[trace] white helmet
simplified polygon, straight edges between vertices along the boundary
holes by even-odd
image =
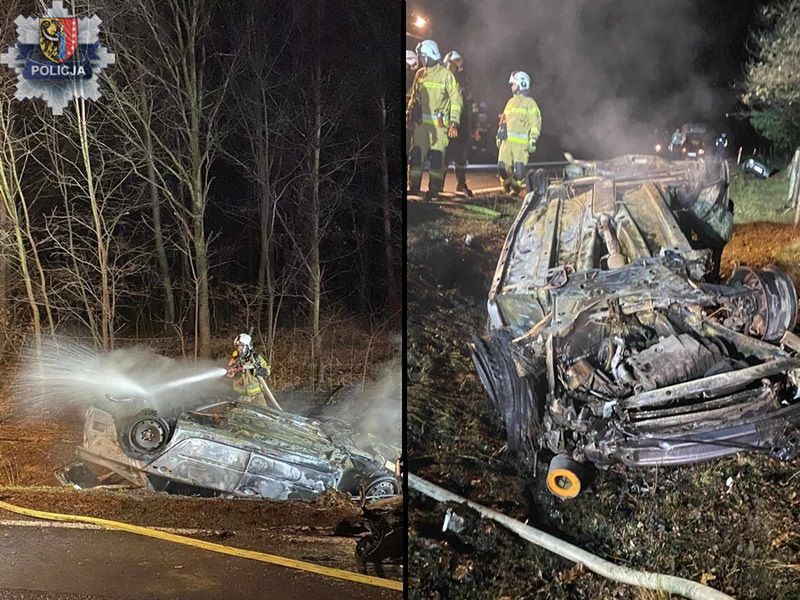
[[[526,72],[520,71],[513,71],[510,77],[509,82],[512,86],[516,85],[519,91],[528,91],[531,85],[531,81],[530,77]]]
[[[444,62],[445,66],[449,67],[451,63],[458,63],[460,62],[463,66],[463,57],[457,51],[453,50],[448,53],[444,58]]]
[[[253,344],[252,339],[250,335],[246,333],[240,333],[234,341],[234,345],[239,352],[240,356],[247,357],[253,349]]]
[[[422,63],[431,62],[438,62],[442,58],[440,50],[437,43],[433,40],[424,40],[417,45],[416,52],[422,59]]]
[[[411,69],[415,70],[419,67],[419,62],[417,54],[412,50],[406,50],[406,65]]]

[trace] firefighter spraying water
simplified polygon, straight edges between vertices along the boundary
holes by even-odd
[[[226,372],[227,377],[234,379],[233,386],[233,391],[243,400],[264,406],[270,406],[275,409],[282,410],[271,391],[266,381],[271,372],[270,366],[264,357],[255,352],[251,336],[246,333],[240,333],[234,341],[234,348],[229,359]]]

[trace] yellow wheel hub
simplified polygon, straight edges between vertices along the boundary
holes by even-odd
[[[576,473],[566,468],[557,468],[552,470],[548,473],[546,483],[550,492],[563,499],[575,498],[580,492],[581,486],[580,479]]]

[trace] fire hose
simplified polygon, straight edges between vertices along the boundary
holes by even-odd
[[[261,386],[263,394],[266,400],[277,410],[283,411],[282,407],[278,403],[270,389],[265,380],[262,376],[256,376]]]
[[[732,597],[708,586],[691,580],[669,575],[637,570],[615,564],[558,538],[475,502],[448,491],[413,474],[408,474],[409,487],[437,501],[464,504],[476,511],[483,517],[497,522],[528,541],[573,562],[581,564],[590,570],[604,577],[618,582],[686,597],[695,600],[734,600]]]
[[[313,573],[318,575],[400,591],[404,588],[402,582],[343,570],[276,555],[226,545],[167,532],[144,526],[95,517],[46,512],[18,506],[0,500],[0,510],[40,519],[65,522],[87,523],[103,528],[124,531],[144,536],[226,555],[249,559]]]

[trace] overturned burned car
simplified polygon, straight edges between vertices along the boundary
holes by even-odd
[[[58,477],[65,483],[86,487],[121,478],[128,483],[156,491],[284,500],[310,499],[329,489],[335,489],[363,499],[376,499],[400,494],[400,483],[395,471],[399,450],[368,439],[358,445],[354,440],[359,436],[345,424],[334,420],[325,422],[243,402],[221,401],[183,412],[174,418],[164,417],[154,410],[145,408],[128,417],[117,414],[112,405],[106,411],[94,405],[87,410],[83,444],[76,451],[79,460],[62,469]]]
[[[472,357],[480,378],[506,429],[508,447],[527,465],[535,466],[542,457],[551,456],[547,488],[562,499],[579,494],[589,464],[605,467],[615,463],[636,467],[687,464],[745,450],[768,451],[786,459],[797,449],[800,418],[800,338],[792,334],[797,312],[797,295],[790,277],[772,267],[758,270],[739,266],[725,282],[719,280],[720,254],[732,231],[732,204],[727,195],[728,175],[725,162],[671,161],[651,156],[624,156],[609,161],[572,163],[565,181],[549,184],[542,174],[528,180],[532,187],[505,241],[488,298],[489,334],[471,342]]]

